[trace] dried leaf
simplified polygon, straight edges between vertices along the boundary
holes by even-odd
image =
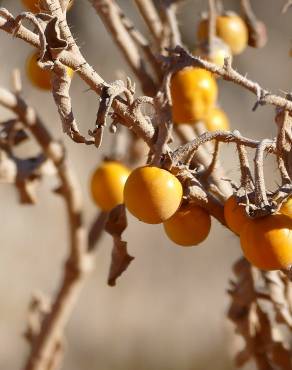
[[[55,61],[53,69],[52,84],[53,92],[53,96],[58,109],[59,114],[62,122],[63,130],[72,140],[78,143],[84,143],[87,145],[95,144],[93,139],[88,139],[81,134],[79,130],[78,125],[74,117],[72,108],[71,99],[69,92],[71,83],[71,79],[68,75],[66,67],[59,62]]]
[[[269,289],[276,313],[276,318],[279,323],[284,323],[292,329],[292,318],[291,309],[287,300],[286,293],[286,285],[292,284],[284,277],[282,279],[279,273],[275,271],[271,271],[266,273],[265,274],[265,279]]]
[[[245,349],[240,351],[236,357],[236,366],[243,366],[250,358],[254,359],[259,370],[273,370],[277,368],[288,370],[292,370],[291,332],[289,322],[286,317],[291,310],[286,296],[288,280],[282,279],[280,271],[267,272],[261,271],[250,265],[245,259],[242,259],[234,265],[234,271],[237,278],[237,282],[233,282],[229,291],[232,301],[231,305],[228,312],[228,317],[233,321],[236,326],[236,332],[242,336],[245,342]],[[286,336],[283,329],[286,325]],[[281,324],[279,326],[279,315]]]
[[[109,213],[109,218],[106,224],[105,229],[108,233],[114,237],[115,236],[121,236],[121,235],[126,228],[127,226],[127,220],[126,216],[125,207],[122,203],[111,210],[110,215]]]
[[[111,264],[108,279],[108,284],[111,286],[115,286],[116,280],[128,267],[131,262],[134,258],[128,254],[127,249],[127,242],[123,241],[121,236],[123,232],[127,226],[127,221],[125,209],[125,205],[119,205],[110,212],[108,220],[106,224],[105,229],[108,233],[112,235],[114,244],[113,247]]]
[[[66,49],[68,45],[65,39],[64,40],[61,36],[59,25],[59,21],[57,17],[53,17],[47,24],[44,32],[46,37],[47,42],[52,53],[53,50],[54,58],[56,58],[58,54],[59,53],[65,49]]]
[[[108,279],[108,285],[111,286],[115,286],[116,282],[116,280],[128,267],[131,262],[134,258],[135,257],[130,256],[127,251],[127,243],[117,238],[114,238],[114,244],[112,252],[112,257],[110,269]]]

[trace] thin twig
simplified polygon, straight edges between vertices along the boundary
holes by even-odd
[[[207,142],[214,140],[227,143],[234,143],[246,146],[252,148],[257,148],[260,142],[256,140],[247,138],[242,136],[238,134],[238,131],[233,132],[223,131],[217,131],[213,132],[207,132],[190,142],[180,147],[174,151],[172,156],[174,163],[181,161],[183,162],[188,161],[188,162],[192,159],[194,154],[198,149],[202,145]],[[274,140],[268,140],[268,138],[265,142],[265,150],[275,154],[277,153],[276,145]]]
[[[114,41],[123,54],[129,65],[141,83],[144,93],[151,96],[155,94],[156,90],[156,86],[151,76],[147,71],[145,63],[136,45],[137,40],[142,43],[143,49],[148,57],[151,57],[151,64],[153,65],[155,59],[150,50],[146,40],[138,31],[133,29],[132,23],[126,18],[118,4],[113,0],[90,0],[92,5],[113,37]],[[129,28],[131,28],[131,32],[129,32]]]
[[[160,47],[163,29],[163,27],[157,11],[154,5],[152,0],[134,0],[144,20],[156,42],[159,47]]]
[[[264,47],[267,41],[267,33],[265,24],[262,21],[258,20],[251,6],[250,1],[251,0],[241,0],[241,7],[244,19],[248,28],[248,45],[254,47],[259,48]]]
[[[256,95],[257,99],[257,103],[254,108],[254,109],[259,105],[270,104],[277,107],[285,109],[292,113],[292,102],[285,98],[276,95],[263,88],[256,82],[250,80],[233,69],[231,65],[230,60],[226,59],[226,63],[223,67],[194,56],[181,47],[176,47],[172,52],[172,56],[163,58],[165,62],[169,64],[169,68],[173,68],[175,66],[180,69],[186,66],[195,66],[203,68],[222,77],[224,80],[230,81],[243,87]]]
[[[240,183],[242,190],[243,188],[245,192],[248,192],[253,186],[253,181],[250,169],[247,153],[246,149],[244,145],[237,144],[237,148],[241,173],[241,178]],[[235,130],[234,133],[239,136],[241,136],[240,135],[239,131]]]
[[[232,193],[232,189],[229,183],[223,180],[225,176],[221,167],[217,162],[217,169],[210,174],[208,182],[208,186],[213,183],[223,194],[226,200]],[[193,141],[198,139],[192,127],[188,124],[180,124],[174,126],[175,131],[178,136],[181,140],[183,144]],[[198,149],[194,153],[193,160],[196,165],[202,165],[207,169],[210,165],[212,158],[204,146],[199,146]]]
[[[289,184],[291,183],[291,179],[288,172],[289,168],[288,157],[289,157],[289,153],[291,149],[291,144],[287,146],[286,137],[286,133],[289,132],[290,118],[289,113],[286,111],[278,113],[276,117],[276,121],[278,125],[277,147],[278,153],[277,158],[278,166],[281,176],[282,181],[282,185]]]
[[[267,197],[264,176],[264,164],[263,166],[264,155],[265,151],[269,151],[271,149],[269,149],[271,144],[269,140],[261,140],[257,146],[254,160],[255,168],[255,173],[254,177],[255,181],[255,199],[256,205],[257,205],[261,208],[265,207],[265,206],[269,205],[268,199]]]
[[[208,43],[209,49],[211,52],[213,47],[214,41],[215,36],[216,38],[216,11],[215,0],[208,0],[209,7],[208,20]]]
[[[219,148],[220,142],[218,141],[215,142],[214,150],[212,158],[212,160],[209,166],[204,173],[204,175],[203,175],[205,179],[209,179],[208,178],[215,170],[218,162],[219,154]]]
[[[178,8],[178,3],[172,0],[160,0],[159,2],[160,8],[160,13],[162,18],[163,16],[164,24],[164,28],[167,28],[169,33],[169,40],[167,47],[172,47],[172,48],[182,44],[181,34],[179,29],[177,16],[176,16]]]

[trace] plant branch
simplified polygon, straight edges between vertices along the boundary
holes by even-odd
[[[259,141],[247,138],[244,137],[238,134],[238,131],[232,132],[226,131],[217,131],[213,132],[207,132],[198,137],[192,141],[186,144],[181,146],[173,152],[172,156],[174,163],[181,162],[190,162],[194,154],[198,149],[202,145],[213,140],[228,143],[234,143],[246,146],[252,148],[257,148],[260,143]],[[275,154],[277,153],[276,145],[274,140],[266,140],[265,150]]]
[[[209,7],[208,26],[208,43],[210,50],[212,50],[214,42],[214,38],[216,37],[216,9],[215,0],[208,0]]]
[[[159,15],[154,5],[152,0],[134,0],[143,18],[158,46],[160,47],[163,30],[163,26],[159,17]]]
[[[63,50],[58,56],[58,61],[74,70],[90,87],[94,91],[99,95],[101,95],[103,88],[109,86],[93,69],[86,61],[80,52],[72,36],[70,34],[67,39],[71,40],[70,45],[70,50]],[[121,119],[121,123],[134,131],[137,136],[142,137],[145,142],[151,147],[153,143],[153,139],[155,132],[153,125],[141,114],[137,116],[126,103],[124,100],[119,97],[113,100],[112,108]],[[14,18],[6,9],[0,8],[0,29],[17,37],[40,49],[40,45],[38,36],[21,25],[14,35],[15,26],[16,27]],[[70,32],[66,26],[65,28],[66,21],[63,19],[64,16],[60,7],[54,8],[54,1],[50,2],[50,8],[53,8],[52,13],[63,18],[62,24],[67,33]]]
[[[250,80],[233,69],[231,65],[230,60],[226,59],[226,64],[222,67],[215,64],[194,56],[181,47],[177,47],[171,51],[170,57],[163,57],[163,59],[170,69],[176,68],[180,69],[186,66],[194,66],[203,68],[222,77],[224,79],[232,82],[243,87],[256,95],[257,101],[253,109],[256,109],[260,105],[268,104],[288,110],[291,115],[292,113],[292,102],[285,98],[276,95],[263,88],[256,82]]]
[[[157,90],[155,82],[147,71],[145,63],[138,50],[137,43],[140,45],[153,66],[154,64],[157,71],[157,63],[147,41],[142,34],[139,33],[133,26],[132,22],[128,19],[114,0],[89,0],[110,33],[114,41],[123,54],[127,62],[136,76],[140,80],[144,93],[147,95],[153,96]]]
[[[167,35],[163,35],[168,39],[167,43],[168,44],[163,47],[167,46],[172,48],[182,44],[181,35],[178,24],[177,15],[176,17],[178,6],[179,5],[175,2],[177,1],[169,0],[159,0],[160,14],[162,18],[164,25],[164,33],[167,29]],[[164,42],[163,40],[162,43]]]
[[[268,140],[262,140],[257,146],[254,160],[255,168],[255,173],[254,177],[255,181],[255,199],[256,205],[262,208],[266,207],[269,204],[267,196],[266,191],[264,176],[264,163],[263,165],[265,151],[269,151],[270,145],[270,141]]]
[[[217,161],[217,167],[209,176],[207,188],[212,182],[219,190],[223,195],[226,200],[231,194],[233,192],[229,183],[223,180],[224,176],[223,170],[220,164]],[[198,140],[198,138],[195,133],[193,128],[188,124],[180,124],[174,126],[175,131],[178,136],[183,143],[187,143]],[[198,150],[194,151],[193,160],[196,166],[203,165],[206,170],[209,167],[212,160],[212,158],[203,146],[199,146]],[[174,159],[174,164],[176,161]]]
[[[22,98],[0,87],[0,104],[9,109],[17,115],[19,119],[32,134],[43,150],[45,154],[53,163],[57,171],[61,184],[59,192],[62,195],[65,202],[68,216],[68,223],[70,227],[70,245],[68,258],[65,267],[63,278],[55,299],[48,314],[44,318],[41,324],[39,333],[32,342],[32,348],[24,369],[29,370],[46,370],[56,350],[56,345],[59,341],[81,289],[86,275],[91,264],[92,255],[87,252],[87,248],[86,231],[83,225],[82,205],[80,191],[77,182],[73,173],[65,159],[63,146],[58,142],[54,140],[37,115],[33,108],[29,107]]]
[[[251,0],[241,0],[241,7],[243,14],[245,22],[248,28],[248,45],[252,47],[259,48],[261,48],[265,46],[267,42],[267,32],[265,24],[262,21],[258,20],[251,6],[250,1]]]

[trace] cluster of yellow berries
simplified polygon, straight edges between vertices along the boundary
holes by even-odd
[[[218,95],[218,90],[215,78],[211,73],[203,69],[194,67],[186,67],[173,75],[170,86],[172,101],[172,114],[174,123],[195,123],[199,121],[204,121],[207,131],[224,130],[229,130],[229,123],[224,111],[215,106]],[[221,66],[224,64],[224,59],[233,55],[239,54],[246,48],[248,41],[248,30],[244,21],[237,15],[233,13],[228,13],[216,17],[216,39],[210,51],[207,43],[208,31],[208,19],[203,19],[200,23],[198,28],[197,37],[201,45],[194,53],[212,62]]]
[[[102,164],[94,173],[91,180],[91,193],[96,204],[104,211],[108,211],[119,204],[124,203],[130,213],[143,222],[150,224],[158,224],[163,223],[164,229],[168,237],[178,245],[187,246],[197,245],[205,239],[209,233],[211,225],[211,218],[207,211],[198,206],[192,205],[182,206],[183,189],[179,180],[169,172],[163,169],[152,166],[146,166],[137,168],[131,172],[124,166],[118,162],[110,161]]]
[[[140,220],[146,223],[155,224],[163,223],[164,229],[168,237],[178,245],[187,246],[197,245],[208,236],[211,225],[211,217],[205,209],[195,205],[182,205],[183,190],[180,182],[176,177],[166,170],[152,166],[139,167],[131,172],[128,168],[117,162],[111,161],[102,164],[94,173],[91,182],[91,190],[94,201],[103,211],[107,211],[124,202],[129,211]],[[237,204],[235,196],[231,196],[226,202],[224,208],[224,213],[227,226],[236,234],[240,236],[241,245],[244,255],[253,265],[265,270],[288,269],[292,263],[292,229],[291,225],[292,211],[292,198],[285,203],[277,214],[257,219],[250,219],[247,215],[243,206]],[[204,121],[208,131],[229,130],[229,122],[224,112],[219,108],[215,106],[218,94],[218,89],[214,76],[209,72],[201,68],[187,67],[174,74],[171,81],[172,111],[174,124]],[[201,44],[196,53],[219,65],[223,65],[225,57],[241,53],[246,48],[248,40],[248,30],[243,20],[235,14],[227,14],[216,17],[216,42],[211,52],[205,52],[204,44],[207,40],[208,30],[208,20],[204,18],[199,25],[197,36]],[[33,53],[27,60],[27,72],[32,83],[41,89],[50,90],[51,86],[51,72],[40,68],[37,62],[37,53]],[[39,11],[38,0],[21,0],[28,10],[35,13]],[[68,67],[68,74],[71,78],[74,72]],[[70,1],[68,8],[72,6],[73,1]]]
[[[104,163],[96,169],[91,180],[91,193],[96,204],[104,211],[109,211],[119,204],[124,203],[129,212],[143,222],[150,224],[157,224],[162,223],[166,234],[174,243],[183,246],[199,245],[208,235],[211,227],[211,218],[208,212],[201,207],[193,204],[182,205],[183,189],[179,180],[168,171],[154,166],[146,166],[137,168],[132,171],[120,163],[114,161],[104,162]],[[248,217],[243,206],[237,203],[235,196],[231,196],[224,205],[224,215],[227,226],[236,234],[240,236],[241,247],[245,256],[252,264],[261,269],[266,270],[288,269],[292,263],[292,198],[285,202],[278,213],[260,218],[252,219]]]
[[[31,83],[36,87],[43,90],[51,90],[51,71],[43,69],[38,65],[38,52],[32,52],[27,59],[26,66],[27,75]],[[36,13],[40,11],[38,4],[40,2],[37,0],[21,0],[26,9],[34,13]],[[67,67],[67,72],[69,77],[72,78],[74,72],[71,68]],[[68,11],[73,4],[73,0],[71,0],[68,5]]]
[[[287,269],[291,267],[292,263],[292,197],[285,202],[278,213],[255,219],[252,219],[248,217],[243,206],[238,205],[235,197],[231,196],[225,204],[224,213],[227,226],[236,234],[240,236],[240,241],[242,250],[245,256],[250,263],[263,270],[270,270]]]

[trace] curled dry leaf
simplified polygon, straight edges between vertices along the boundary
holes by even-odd
[[[128,267],[131,262],[134,258],[128,254],[127,249],[127,242],[123,241],[121,236],[123,232],[127,226],[127,221],[125,209],[125,206],[121,204],[116,207],[110,212],[108,220],[106,224],[105,229],[113,238],[114,246],[113,244],[112,257],[111,264],[108,279],[108,285],[115,286],[116,280]]]
[[[68,47],[68,44],[66,40],[62,38],[59,26],[59,21],[57,17],[52,17],[49,21],[46,26],[45,30],[45,34],[47,42],[50,48],[50,52],[55,55],[51,55],[55,58],[59,55],[58,54]]]
[[[66,68],[61,63],[56,61],[54,64],[52,81],[53,95],[62,123],[63,127],[63,131],[74,141],[78,143],[84,143],[88,145],[95,143],[93,139],[86,139],[80,132],[76,121],[74,117],[71,102],[71,98],[69,94],[71,79],[68,75]]]

